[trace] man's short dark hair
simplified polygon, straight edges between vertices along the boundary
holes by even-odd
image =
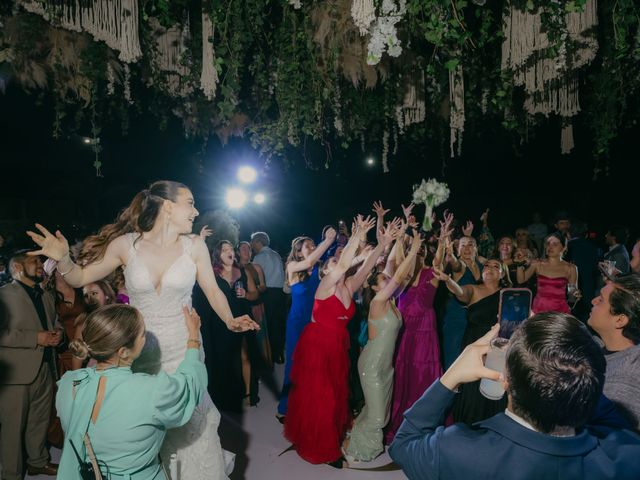
[[[560,221],[564,220],[571,221],[571,217],[568,211],[566,211],[562,210],[555,213],[554,218],[554,224],[556,224]]]
[[[610,236],[615,237],[616,243],[624,245],[628,239],[629,233],[627,228],[621,225],[614,225],[609,228],[609,232]]]
[[[512,337],[506,360],[506,370],[512,410],[543,433],[550,433],[557,427],[578,427],[586,421],[602,393],[606,363],[602,352],[584,325],[571,315],[553,312],[539,313],[525,321]]]
[[[609,297],[610,311],[611,315],[626,315],[628,319],[628,323],[622,330],[622,335],[631,340],[636,344],[640,343],[640,275],[636,274],[626,275],[627,276],[618,277],[612,282],[614,287]]]
[[[263,232],[259,231],[261,232],[254,232],[251,236],[251,242],[255,241],[260,243],[261,245],[265,246],[269,246],[270,244],[270,239],[267,233]]]

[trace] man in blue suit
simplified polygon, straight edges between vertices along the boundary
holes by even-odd
[[[585,425],[602,394],[605,370],[605,361],[601,351],[581,322],[571,316],[558,313],[543,313],[530,318],[514,333],[508,350],[504,376],[483,366],[483,357],[489,350],[489,342],[498,332],[497,325],[486,335],[467,348],[441,378],[433,384],[405,414],[405,418],[390,448],[390,455],[410,479],[490,479],[503,478],[512,480],[537,479],[630,479],[640,479],[640,436],[628,431],[601,424],[593,427]],[[442,426],[445,413],[453,401],[459,384],[476,381],[481,378],[503,381],[509,398],[506,411],[470,427],[460,424],[446,428]]]

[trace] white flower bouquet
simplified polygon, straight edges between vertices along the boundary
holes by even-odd
[[[413,204],[424,204],[426,208],[425,215],[422,225],[422,229],[426,232],[432,230],[432,214],[434,208],[444,203],[449,197],[450,191],[446,183],[441,183],[432,178],[427,181],[423,179],[420,185],[414,186],[413,197]]]

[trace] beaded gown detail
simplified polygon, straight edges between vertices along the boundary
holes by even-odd
[[[291,441],[300,457],[309,462],[316,464],[334,461],[341,457],[341,444],[350,421],[348,402],[349,390],[348,386],[349,364],[348,350],[350,341],[346,326],[355,313],[355,305],[352,300],[348,308],[333,294],[328,299],[315,299],[312,316],[313,320],[304,329],[294,352],[288,410],[285,422],[285,437]]]
[[[532,304],[532,312],[537,313],[552,311],[570,314],[571,310],[567,302],[566,290],[567,292],[568,279],[564,277],[551,278],[543,275],[537,274],[537,292]]]
[[[371,328],[375,329],[376,337],[368,341],[358,360],[358,370],[365,399],[365,405],[357,418],[351,431],[347,453],[358,460],[369,461],[374,459],[384,450],[383,443],[383,429],[389,420],[394,378],[393,357],[398,333],[403,321],[394,306],[390,306],[382,318],[368,320]]]
[[[148,268],[138,254],[135,242],[137,235],[132,233],[128,235],[130,242],[127,265],[124,271],[126,285],[131,305],[137,308],[143,315],[146,331],[146,342],[143,351],[132,367],[132,371],[154,374],[162,371],[173,374],[185,357],[188,334],[182,311],[182,305],[191,306],[191,294],[196,278],[196,266],[191,255],[192,238],[181,236],[183,252],[164,273],[157,291],[153,283]],[[209,395],[205,392],[191,419],[186,425],[168,431],[160,453],[165,469],[169,473],[169,460],[172,454],[177,454],[180,480],[227,480],[233,468],[234,459],[232,454],[222,450],[217,431],[221,417]],[[202,348],[199,355],[204,359]]]

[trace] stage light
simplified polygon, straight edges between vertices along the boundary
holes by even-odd
[[[367,160],[367,165],[372,166],[374,165],[375,161],[373,157],[369,157]]]
[[[257,204],[262,204],[265,202],[266,198],[264,194],[262,193],[257,193],[254,197],[254,202]]]
[[[91,144],[91,140],[90,138],[86,138],[86,136],[83,140],[84,143],[88,145]]]
[[[246,193],[242,190],[238,188],[232,188],[227,190],[226,197],[226,201],[229,207],[235,209],[243,207],[246,202],[247,198]]]
[[[238,178],[241,182],[246,183],[254,183],[257,177],[257,173],[255,169],[251,167],[246,166],[242,167],[238,170]]]

